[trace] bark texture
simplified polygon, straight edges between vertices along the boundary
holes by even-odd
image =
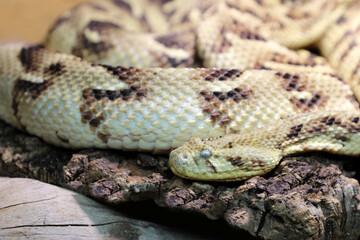
[[[182,232],[175,228],[165,227],[151,222],[136,220],[107,207],[87,197],[69,190],[35,180],[22,178],[10,178],[2,177],[0,180],[0,191],[8,194],[1,196],[0,207],[0,239],[7,239],[93,239],[119,239],[123,240],[144,239],[150,239],[177,240],[188,239],[193,240],[203,238],[197,234]]]
[[[225,183],[209,183],[186,180],[174,176],[167,166],[168,156],[129,152],[97,150],[74,151],[53,147],[34,137],[20,132],[0,121],[0,167],[3,172],[12,177],[29,177],[68,188],[114,206],[134,201],[141,206],[143,200],[150,200],[163,207],[199,213],[211,219],[224,219],[230,226],[249,232],[252,236],[267,239],[357,239],[360,234],[360,189],[358,181],[352,177],[359,176],[359,159],[323,154],[308,154],[284,159],[275,170],[264,176],[255,177],[243,182]]]

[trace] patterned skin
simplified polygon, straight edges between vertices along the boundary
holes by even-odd
[[[107,0],[80,5],[64,13],[49,31],[44,47],[25,43],[9,43],[0,46],[0,118],[18,128],[40,137],[54,145],[71,148],[106,148],[167,153],[171,151],[169,164],[174,173],[185,178],[219,181],[235,181],[266,173],[276,166],[283,156],[303,151],[321,150],[339,154],[360,155],[357,148],[359,141],[359,106],[356,100],[358,81],[356,64],[341,64],[359,58],[348,52],[358,49],[356,38],[360,21],[356,14],[360,6],[349,1],[308,1],[303,4],[291,1],[189,1],[188,5],[178,1],[143,1],[141,5],[136,1]],[[326,59],[304,50],[291,50],[316,42],[322,35],[319,46],[332,65],[328,64]],[[330,34],[330,30],[336,32],[335,38]],[[201,65],[208,68],[189,68]]]

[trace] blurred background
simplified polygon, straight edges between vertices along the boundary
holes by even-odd
[[[70,8],[78,3],[87,1],[89,0],[0,0],[0,40],[1,42],[13,40],[26,40],[34,42],[40,42],[45,35],[48,29],[58,16],[65,10]]]

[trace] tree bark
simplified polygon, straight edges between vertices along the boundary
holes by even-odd
[[[151,200],[160,206],[183,211],[199,212],[211,219],[223,219],[231,226],[249,232],[252,236],[267,239],[357,239],[360,234],[360,188],[357,180],[351,177],[359,175],[359,159],[325,154],[308,154],[284,159],[275,170],[264,176],[255,177],[243,182],[225,183],[209,183],[186,180],[173,175],[167,166],[168,156],[105,150],[89,150],[77,151],[58,148],[49,145],[37,138],[20,132],[0,121],[0,167],[8,176],[19,177],[29,177],[71,189],[111,205],[120,205],[125,202],[137,201],[140,206],[142,200]],[[348,164],[353,164],[348,171]]]

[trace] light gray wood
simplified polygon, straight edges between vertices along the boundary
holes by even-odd
[[[91,199],[82,195],[69,190],[35,180],[22,178],[11,178],[1,177],[0,182],[0,239],[175,239],[196,239],[187,234],[178,232],[174,229],[167,228],[150,222],[136,220],[126,217]]]

